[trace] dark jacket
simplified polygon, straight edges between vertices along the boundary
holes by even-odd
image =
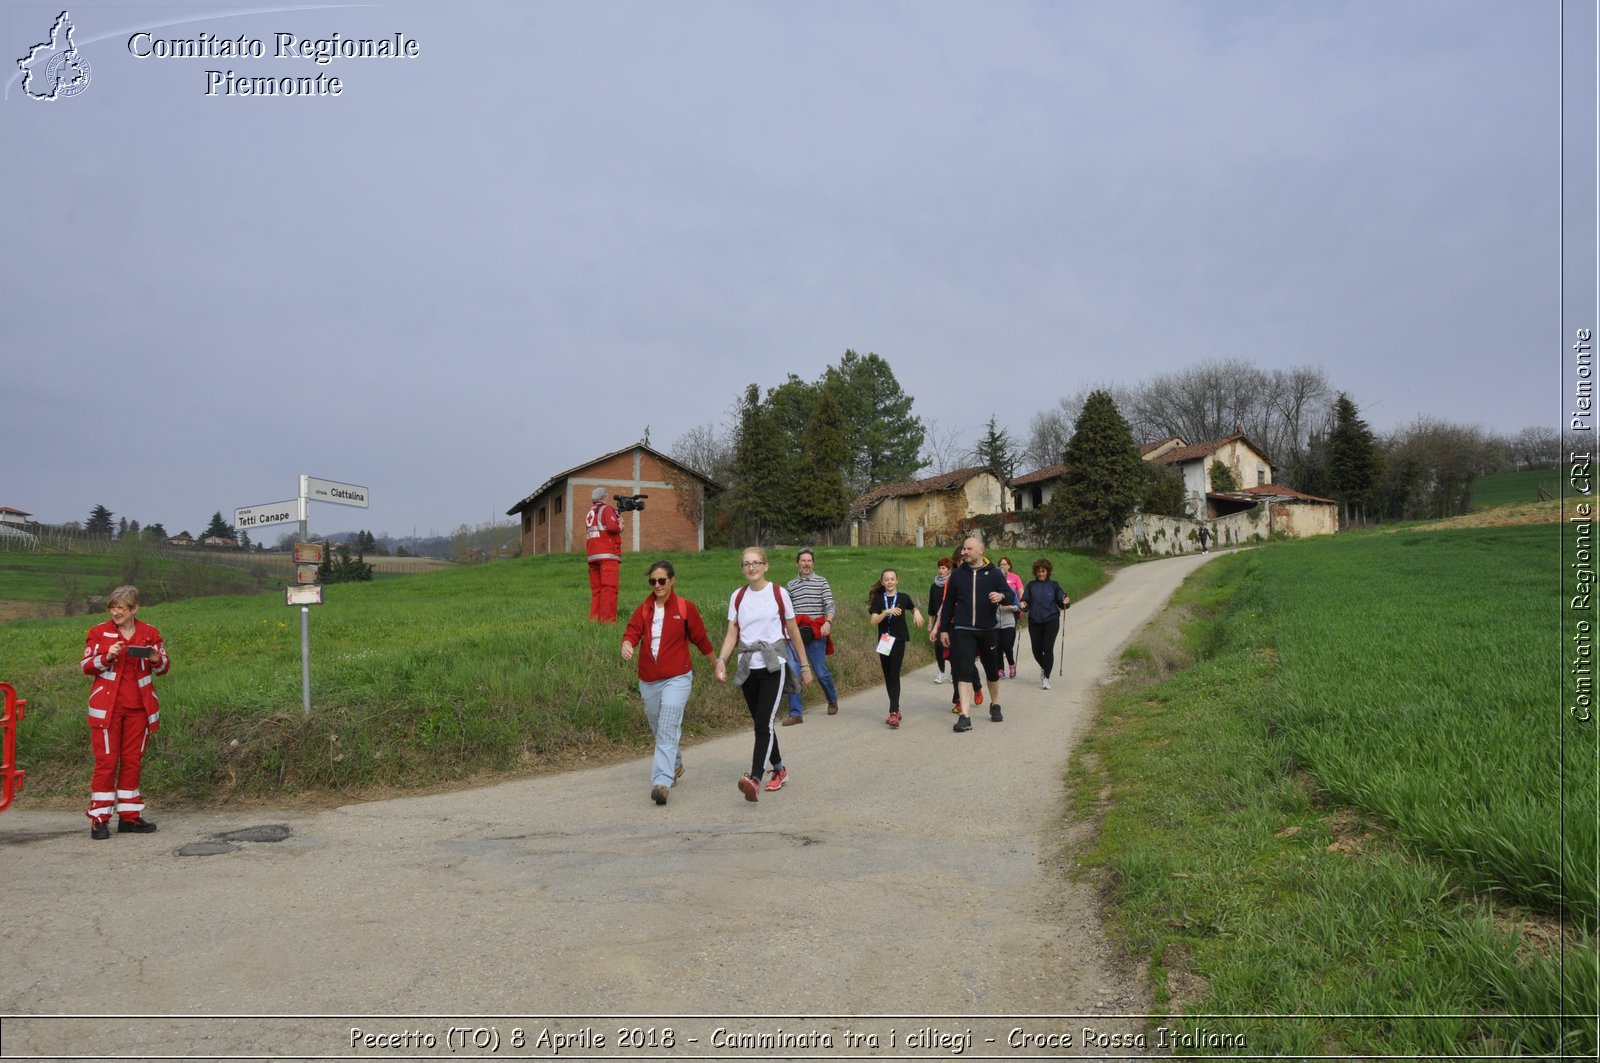
[[[998,605],[1016,605],[1016,595],[1006,580],[1004,572],[986,559],[978,569],[964,564],[952,572],[946,584],[944,600],[940,605],[939,631],[948,631],[958,628],[990,630],[997,626]],[[998,592],[1004,596],[999,603],[991,602],[988,596],[991,592]]]
[[[1059,617],[1062,606],[1067,602],[1064,590],[1055,580],[1031,580],[1025,587],[1022,594],[1022,602],[1030,622],[1047,623]]]

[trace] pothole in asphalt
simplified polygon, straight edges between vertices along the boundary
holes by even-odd
[[[269,824],[245,828],[220,834],[216,837],[226,841],[269,843],[281,842],[291,836],[292,830],[285,824]]]
[[[239,851],[241,847],[238,843],[275,843],[290,838],[292,831],[286,824],[266,824],[222,833],[215,836],[217,840],[191,843],[181,847],[177,852],[179,856],[202,856],[221,855]]]

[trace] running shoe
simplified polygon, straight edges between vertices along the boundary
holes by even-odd
[[[1051,689],[1050,677],[1046,675],[1042,679],[1042,689],[1047,690]]]
[[[888,715],[886,722],[887,726],[893,729],[899,727],[902,719],[901,714],[897,711],[891,711]]]
[[[962,715],[958,719],[953,727],[954,733],[963,733],[972,730],[972,723],[969,716]]]
[[[744,795],[746,800],[752,802],[758,801],[758,795],[760,787],[760,781],[749,774],[741,776],[738,785],[739,789]]]
[[[787,770],[783,767],[779,767],[772,772],[772,776],[766,784],[765,789],[770,792],[774,792],[780,790],[783,786],[787,777]]]
[[[1008,678],[1016,679],[1016,666],[1014,663],[1009,666],[1009,671]]]
[[[942,684],[946,682],[946,672],[940,671],[935,675],[933,682],[936,684]]]
[[[992,722],[1003,722],[1003,716],[1000,704],[994,704],[990,710],[990,718]]]
[[[974,702],[977,705],[982,705],[984,698],[984,692],[981,684],[976,684]]]

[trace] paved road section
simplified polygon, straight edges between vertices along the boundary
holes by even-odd
[[[840,712],[779,731],[790,774],[787,787],[750,804],[735,789],[751,749],[748,732],[688,748],[686,774],[664,808],[650,803],[647,760],[439,795],[353,805],[318,813],[165,814],[151,794],[158,834],[90,842],[82,815],[15,809],[0,817],[0,1056],[288,1058],[548,1058],[564,1036],[563,1057],[846,1058],[848,1029],[862,1058],[1106,1054],[1106,1039],[1125,1036],[1148,1003],[1104,942],[1092,890],[1065,879],[1065,763],[1118,652],[1206,557],[1188,556],[1134,565],[1066,614],[1066,675],[1045,692],[1030,661],[1002,686],[1003,724],[978,713],[971,733],[953,734],[949,685],[934,685],[931,667],[906,675],[901,729],[887,730],[882,689],[843,699]]]

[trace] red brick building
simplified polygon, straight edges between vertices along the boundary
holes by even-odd
[[[723,490],[720,484],[640,442],[552,476],[534,492],[509,509],[507,515],[520,515],[522,556],[583,551],[585,547],[584,516],[590,507],[593,488],[606,487],[613,501],[623,495],[648,495],[644,510],[621,513],[624,553],[703,550],[704,543],[704,514],[706,498]]]

